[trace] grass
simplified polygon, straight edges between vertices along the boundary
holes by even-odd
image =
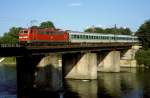
[[[2,65],[3,64],[15,65],[16,63],[16,58],[14,57],[7,57],[3,60],[5,61],[2,61]]]

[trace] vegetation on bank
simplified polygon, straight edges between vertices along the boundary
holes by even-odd
[[[139,65],[143,65],[144,64],[146,66],[150,66],[150,49],[144,50],[145,49],[140,49],[136,54],[136,60],[137,60]]]
[[[1,62],[2,64],[11,65],[15,65],[16,63],[16,58],[14,57],[5,57],[5,59]]]
[[[141,25],[137,32],[136,33],[136,34],[139,38],[141,42],[143,47],[142,46],[142,50],[141,48],[136,54],[135,57],[137,61],[137,62],[139,65],[143,65],[144,64],[146,66],[150,67],[150,20],[146,20],[148,21],[145,21],[145,23]]]

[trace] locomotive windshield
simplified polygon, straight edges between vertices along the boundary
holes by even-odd
[[[20,31],[20,33],[28,33],[28,31],[27,30],[24,30]]]

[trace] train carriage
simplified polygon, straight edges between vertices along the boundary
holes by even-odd
[[[120,35],[108,34],[94,33],[80,32],[75,32],[71,31],[67,34],[69,34],[69,39],[71,43],[104,43],[119,42],[138,42],[138,38],[136,36],[124,35]]]

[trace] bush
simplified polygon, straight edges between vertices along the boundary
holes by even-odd
[[[141,49],[136,53],[135,58],[136,59],[138,64],[140,65],[144,64],[145,66],[149,66],[150,68],[150,49],[146,50]]]

